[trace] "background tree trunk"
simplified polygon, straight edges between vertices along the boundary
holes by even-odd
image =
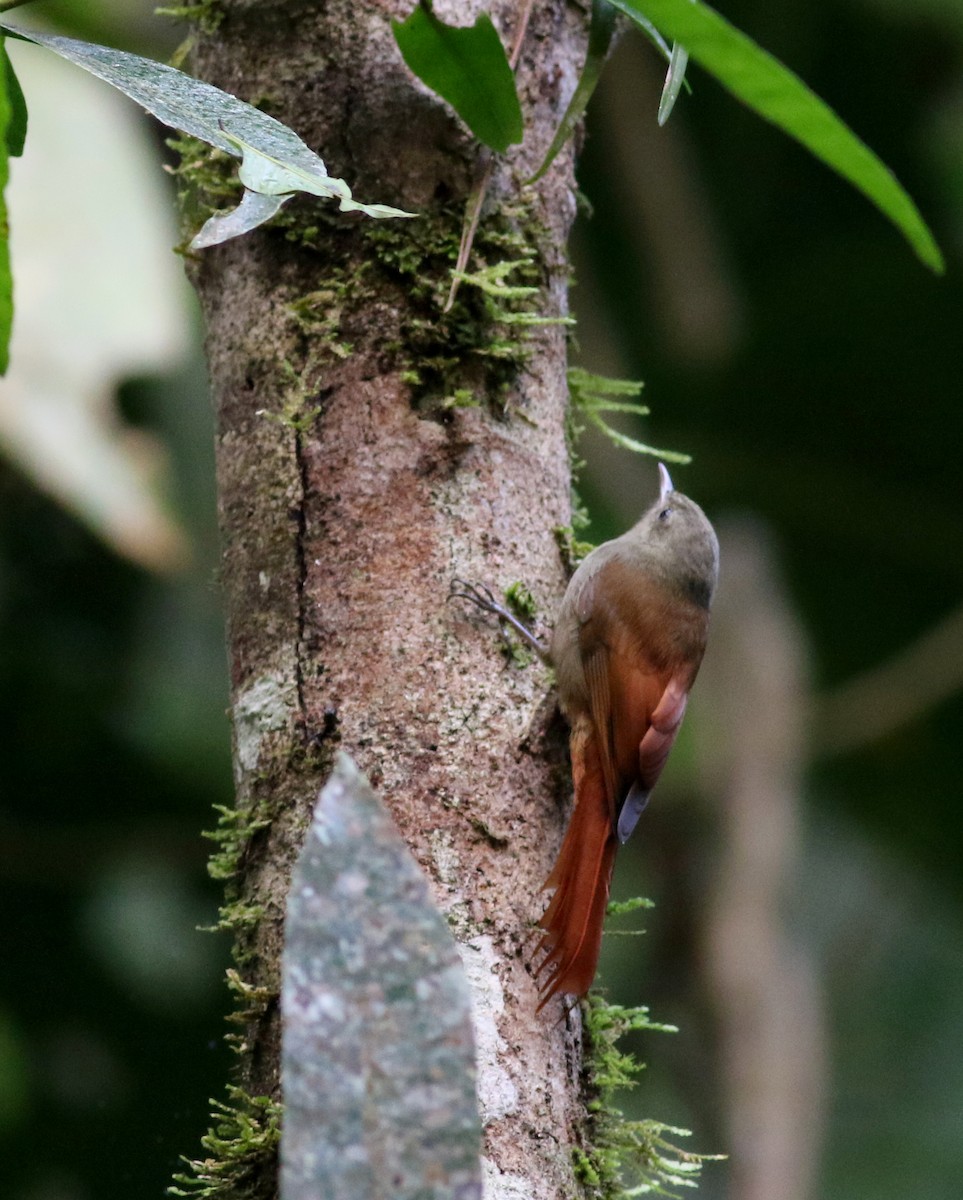
[[[335,746],[348,750],[384,797],[456,932],[474,990],[490,1195],[556,1196],[571,1190],[571,1147],[579,1139],[579,1015],[560,1021],[558,1001],[537,1018],[528,961],[542,884],[557,848],[568,790],[562,730],[542,667],[507,664],[492,627],[444,600],[455,576],[529,585],[542,613],[554,610],[565,575],[553,530],[570,522],[570,471],[565,436],[565,330],[558,324],[527,330],[489,319],[477,289],[464,287],[451,317],[440,313],[479,151],[450,110],[411,79],[393,43],[389,18],[407,15],[401,5],[226,1],[224,22],[195,49],[195,73],[264,107],[296,129],[363,201],[393,203],[419,214],[417,221],[374,224],[296,199],[290,222],[204,253],[194,272],[206,319],[214,402],[235,741],[238,812],[226,817],[224,872],[235,872],[225,920],[236,929],[238,962],[247,1008],[240,1063],[241,1083],[252,1094],[278,1096],[278,987],[283,912],[290,868]],[[567,313],[567,235],[576,208],[569,152],[536,189],[523,189],[570,96],[584,48],[584,13],[555,1],[535,9],[517,71],[527,127],[525,147],[497,165],[473,264],[533,258],[536,312],[553,318]],[[492,14],[507,46],[520,18],[519,7],[497,3]],[[469,24],[481,6],[438,3],[441,18]],[[270,1196],[276,1184],[267,1170],[257,1192]]]

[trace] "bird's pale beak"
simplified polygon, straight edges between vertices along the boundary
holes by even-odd
[[[661,461],[658,465],[660,484],[660,502],[664,502],[670,492],[674,490],[671,478],[665,465]]]

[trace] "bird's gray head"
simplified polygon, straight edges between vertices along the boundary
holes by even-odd
[[[718,575],[718,543],[713,527],[698,504],[674,488],[669,472],[663,463],[659,463],[660,490],[659,497],[641,518],[634,532],[642,538],[648,551],[659,566],[664,577],[693,600],[706,608],[710,605]]]

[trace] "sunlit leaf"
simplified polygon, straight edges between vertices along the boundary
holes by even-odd
[[[478,139],[495,151],[504,152],[510,144],[520,142],[523,134],[523,122],[513,74],[500,39],[489,16],[483,12],[472,27],[452,27],[441,22],[427,6],[420,4],[404,22],[392,21],[396,42],[409,69],[431,89],[447,101]]]
[[[911,198],[880,159],[795,74],[705,4],[692,0],[609,0],[635,22],[652,22],[666,35],[685,47],[691,58],[712,74],[738,99],[791,136],[858,189],[899,228],[922,261],[936,271],[943,271],[943,256]]]
[[[271,197],[286,196],[300,190],[322,197],[338,199],[341,211],[359,211],[376,218],[395,217],[411,217],[415,214],[384,205],[368,205],[353,200],[351,190],[343,180],[327,175],[319,158],[320,169],[308,170],[296,163],[285,163],[265,153],[229,132],[228,137],[241,151],[243,156],[239,177],[244,186],[254,192]]]

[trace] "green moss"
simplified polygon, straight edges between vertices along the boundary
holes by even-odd
[[[212,1125],[200,1141],[208,1156],[202,1159],[181,1158],[188,1170],[174,1176],[174,1185],[168,1189],[168,1195],[213,1200],[244,1197],[269,1199],[276,1188],[276,1156],[279,1137],[281,1106],[267,1096],[253,1096],[240,1087],[231,1086],[226,1102],[212,1100]],[[225,883],[226,898],[212,931],[230,931],[234,938],[233,955],[235,966],[227,970],[227,983],[234,1002],[226,1021],[241,1029],[227,1034],[224,1041],[240,1056],[248,1052],[250,1027],[260,1022],[277,998],[277,990],[247,982],[238,969],[253,964],[257,955],[254,934],[265,918],[264,906],[243,900],[238,885],[241,868],[254,836],[271,823],[264,804],[251,809],[216,806],[219,816],[217,829],[205,833],[217,846],[209,861],[209,874]]]
[[[577,498],[573,494],[573,526],[556,526],[553,531],[556,543],[565,566],[569,574],[573,573],[583,558],[594,548],[592,543],[579,540],[576,535],[575,518],[578,512],[583,510],[575,510],[574,505]]]
[[[205,1200],[269,1195],[274,1164],[280,1140],[281,1105],[266,1096],[252,1096],[237,1087],[229,1087],[227,1102],[212,1100],[211,1127],[200,1141],[210,1156],[199,1160],[182,1159],[188,1170],[176,1175],[167,1195]]]
[[[628,1032],[638,1030],[674,1031],[673,1027],[652,1022],[645,1007],[628,1008],[610,1004],[594,992],[582,1003],[585,1038],[584,1085],[588,1115],[586,1146],[571,1148],[573,1171],[591,1200],[626,1200],[629,1196],[647,1193],[673,1195],[672,1187],[695,1187],[704,1162],[711,1157],[682,1150],[668,1139],[689,1136],[688,1132],[654,1120],[628,1120],[613,1103],[617,1091],[634,1086],[643,1067],[632,1055],[619,1049],[617,1043]]]
[[[300,330],[307,335],[311,358],[316,363],[320,363],[325,357],[340,360],[347,359],[353,351],[353,345],[339,337],[347,290],[343,281],[334,280],[329,286],[325,286],[303,296],[289,305],[288,309]]]
[[[537,607],[533,596],[527,585],[520,581],[516,581],[508,586],[505,590],[505,597],[517,617],[524,622],[530,622],[534,620],[537,614]]]
[[[215,925],[204,928],[205,932],[232,932],[237,933],[243,930],[249,930],[256,926],[264,914],[263,906],[256,904],[247,904],[237,899],[223,904],[219,910],[219,920]]]
[[[508,394],[530,353],[528,318],[541,319],[533,310],[539,290],[529,251],[514,259],[500,257],[477,272],[460,275],[463,283],[449,311],[444,310],[458,248],[458,230],[450,214],[441,214],[418,231],[383,222],[365,231],[365,241],[372,249],[379,268],[404,286],[408,301],[398,352],[406,360],[400,365],[411,388],[413,406],[423,413],[441,415],[453,409],[487,404],[500,415],[505,413]],[[476,254],[499,254],[508,239],[501,230],[482,226],[476,244]]]
[[[574,366],[568,370],[570,405],[570,420],[573,433],[570,444],[575,442],[583,429],[578,422],[579,416],[591,424],[616,445],[636,453],[653,456],[666,461],[684,464],[691,462],[691,456],[677,451],[655,448],[626,435],[611,427],[602,415],[611,413],[648,416],[650,409],[637,401],[644,385],[640,382],[615,379],[593,374]]]
[[[233,808],[222,805],[214,805],[214,810],[220,814],[215,830],[202,831],[202,836],[216,843],[217,849],[211,854],[208,864],[208,872],[214,880],[229,881],[238,873],[240,860],[255,833],[267,826],[271,821],[265,816],[257,816],[242,808]]]
[[[609,901],[606,910],[606,917],[623,915],[643,909],[650,909],[654,907],[654,903],[649,899],[642,897],[636,897],[621,901]]]

